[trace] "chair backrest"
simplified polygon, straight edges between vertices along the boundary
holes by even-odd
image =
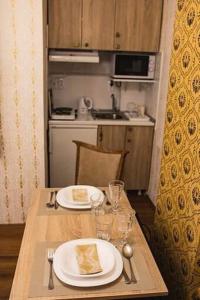
[[[120,179],[124,163],[125,156],[129,152],[121,151],[106,151],[96,146],[92,145],[79,141],[73,141],[77,147],[76,169],[75,178],[75,184],[83,184],[95,186],[107,186],[109,181],[116,179]]]

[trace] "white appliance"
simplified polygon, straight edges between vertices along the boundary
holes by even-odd
[[[53,98],[53,93],[52,89],[49,89],[48,94],[48,98],[49,114],[50,118],[54,120],[75,120],[75,109],[71,107],[54,107]]]
[[[63,124],[56,124],[56,120],[54,124],[49,125],[49,155],[50,187],[65,187],[69,185],[73,185],[75,182],[75,176],[76,154],[76,145],[71,141],[77,140],[96,145],[97,141],[97,125],[75,125],[77,124],[70,125],[66,125],[66,121],[63,121]]]
[[[75,110],[73,108],[65,107],[58,107],[52,110],[51,111],[51,119],[54,120],[75,120]]]
[[[127,53],[121,52],[123,53],[115,53],[113,56],[112,72],[112,76],[113,78],[117,78],[124,79],[122,78],[131,79],[138,79],[149,80],[153,80],[155,75],[156,57],[156,56],[152,54],[131,53]]]
[[[49,53],[49,61],[54,62],[68,62],[87,63],[99,63],[99,56],[97,51],[86,51],[88,52],[80,51],[52,51],[52,49]]]
[[[92,99],[88,97],[81,97],[78,102],[78,114],[77,116],[79,120],[87,120],[91,118],[91,115],[90,110],[92,109],[93,103]]]

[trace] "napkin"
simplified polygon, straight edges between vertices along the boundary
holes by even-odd
[[[93,274],[98,273],[102,271],[102,268],[100,264],[97,249],[97,245],[95,244],[87,244],[83,245],[77,245],[76,248],[76,256],[78,263],[80,274],[86,275],[87,274]]]
[[[74,201],[82,202],[85,203],[83,202],[88,202],[88,193],[87,189],[81,188],[79,189],[73,189],[72,192],[72,196]]]

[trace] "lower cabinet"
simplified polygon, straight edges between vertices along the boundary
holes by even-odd
[[[98,137],[97,141],[98,145],[104,149],[111,150],[124,150],[129,151],[128,155],[126,156],[122,178],[124,180],[125,184],[127,190],[146,190],[148,189],[150,170],[152,151],[153,138],[154,128],[153,126],[109,126],[103,125],[98,127]]]
[[[65,187],[70,185],[74,185],[75,181],[76,152],[76,145],[71,141],[76,140],[85,142],[91,144],[96,145],[97,137],[97,126],[95,125],[86,126],[74,125],[50,125],[49,130],[49,175],[50,187]]]

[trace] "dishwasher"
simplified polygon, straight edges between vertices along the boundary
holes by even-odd
[[[88,125],[68,124],[64,123],[62,124],[50,124],[49,127],[49,177],[50,187],[64,187],[75,184],[75,178],[76,156],[76,145],[71,141],[76,140],[84,142],[91,144],[96,145],[97,141],[97,125]]]

